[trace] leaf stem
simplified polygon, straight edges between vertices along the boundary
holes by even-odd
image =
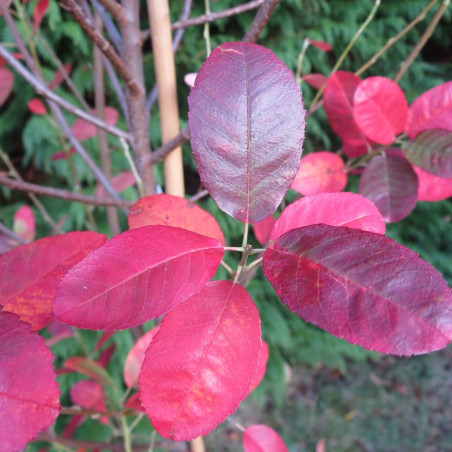
[[[210,23],[207,21],[204,25],[204,27],[203,36],[206,42],[206,49],[207,57],[209,56],[211,52],[210,31]],[[210,5],[210,0],[205,0],[205,14],[208,18],[211,14]]]
[[[138,188],[140,196],[140,197],[144,197],[145,196],[145,192],[143,182],[138,172],[135,164],[132,158],[127,142],[122,138],[120,138],[120,142],[124,152],[124,154],[129,164],[134,176],[137,183]]]
[[[301,75],[302,64],[306,51],[309,46],[309,38],[304,38],[302,49],[298,57],[297,66],[296,76],[296,80],[297,84],[301,83],[302,80]]]
[[[242,254],[245,250],[245,248],[243,247],[224,247],[224,250],[227,251],[233,251],[242,252]]]

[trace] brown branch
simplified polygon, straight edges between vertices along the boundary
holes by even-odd
[[[187,125],[181,132],[149,155],[147,157],[145,160],[145,164],[149,164],[151,165],[159,161],[160,161],[174,149],[184,143],[190,139],[190,135],[189,126]]]
[[[25,244],[29,243],[28,241],[21,237],[11,230],[4,225],[0,222],[0,232],[1,232],[9,237],[14,240],[20,243],[21,244]]]
[[[109,199],[101,199],[90,196],[75,193],[65,190],[34,184],[12,179],[0,174],[0,184],[9,188],[29,193],[67,200],[97,206],[111,206],[125,208],[129,207],[134,203],[130,201]]]
[[[98,0],[113,17],[118,23],[124,22],[124,18],[127,12],[120,3],[119,3],[114,0]]]
[[[274,10],[279,2],[279,0],[266,0],[264,4],[261,6],[256,15],[248,30],[242,40],[242,41],[247,42],[256,42],[262,30],[265,26]]]
[[[134,96],[139,96],[143,94],[143,87],[136,81],[123,61],[110,44],[95,28],[87,19],[80,6],[72,0],[61,0],[62,7],[68,11],[85,32],[89,38],[102,52],[114,66],[118,73],[125,82],[126,85]]]

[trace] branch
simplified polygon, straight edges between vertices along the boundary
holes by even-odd
[[[0,175],[0,184],[9,188],[29,193],[67,200],[97,206],[111,206],[125,208],[129,207],[134,203],[130,201],[109,199],[101,199],[90,196],[73,193],[69,191],[25,182],[9,178],[3,175]]]
[[[91,0],[95,10],[101,17],[106,30],[109,36],[119,53],[122,54],[122,38],[119,33],[119,32],[110,16],[107,12],[104,6],[96,0]]]
[[[99,0],[99,1],[118,23],[120,23],[124,20],[127,13],[127,12],[123,6],[119,3],[114,0]]]
[[[87,19],[82,10],[81,7],[72,0],[61,0],[62,7],[68,11],[85,32],[89,38],[102,52],[110,61],[126,84],[133,96],[140,96],[143,92],[143,88],[137,82],[129,71],[129,69],[107,40],[103,37]]]
[[[149,155],[147,157],[144,162],[151,165],[163,159],[174,149],[190,139],[190,135],[189,126],[187,125],[180,133],[153,152]]]
[[[4,225],[0,222],[0,231],[12,239],[22,244],[26,244],[29,243],[28,241],[21,237],[11,230]]]
[[[256,42],[262,30],[265,26],[274,10],[279,2],[279,0],[266,0],[264,4],[261,6],[256,15],[247,32],[241,41],[248,42]]]
[[[78,117],[110,133],[111,134],[124,139],[130,142],[132,139],[130,134],[113,126],[110,125],[96,117],[76,107],[72,104],[66,101],[47,88],[47,86],[39,80],[27,70],[0,44],[0,56],[4,58],[13,69],[21,76],[35,89],[38,94],[42,95],[51,101]]]

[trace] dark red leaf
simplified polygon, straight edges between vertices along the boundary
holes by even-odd
[[[309,38],[309,44],[323,51],[323,52],[327,52],[331,50],[332,50],[332,46],[328,43],[324,41],[310,40]]]
[[[274,242],[279,237],[288,231],[303,226],[322,223],[334,226],[342,226],[360,229],[381,234],[385,234],[385,224],[380,213],[374,204],[363,196],[353,193],[343,192],[345,193],[328,193],[309,196],[303,198],[289,205],[282,213],[276,222],[271,233],[270,240]]]
[[[300,165],[296,176],[291,186],[291,188],[304,195],[311,195],[328,192],[340,192],[345,188],[347,181],[347,176],[345,169],[344,161],[336,154],[326,151],[322,151],[309,154],[301,159]]]
[[[327,77],[325,75],[317,73],[313,73],[306,75],[302,76],[302,80],[309,84],[311,86],[317,89],[321,89],[323,85],[325,85],[327,81]]]
[[[39,27],[41,22],[49,6],[49,0],[38,0],[33,13],[33,26],[36,31]]]
[[[125,171],[113,177],[110,182],[114,189],[119,193],[132,186],[136,184],[136,180],[134,175],[132,171]],[[99,198],[105,198],[105,189],[103,185],[99,184],[96,191],[96,196]]]
[[[245,452],[288,452],[287,448],[280,436],[272,429],[265,425],[253,425],[246,428],[243,433],[243,444]]]
[[[364,138],[360,144],[358,141],[353,142],[355,143],[350,143],[346,141],[343,141],[343,146],[342,148],[345,155],[350,158],[357,158],[362,156],[368,153],[370,148],[370,145],[366,144],[367,139],[366,141]]]
[[[20,321],[17,315],[1,311],[0,316],[0,417],[0,450],[11,452],[22,450],[29,441],[35,438],[37,434],[50,426],[58,415],[60,408],[59,398],[60,394],[52,364],[54,357],[50,351],[45,345],[42,337],[30,331],[30,327],[27,323]]]
[[[9,96],[12,90],[14,83],[14,77],[11,71],[5,68],[0,68],[0,107],[4,103]]]
[[[135,393],[124,404],[125,407],[133,409],[137,411],[145,413],[145,411],[141,404],[140,398],[138,393]]]
[[[39,330],[54,318],[52,304],[58,286],[66,272],[82,259],[91,251],[104,243],[106,236],[92,232],[75,232],[44,238],[20,247],[9,252],[0,258],[0,303],[5,311],[13,312],[19,315],[21,319],[31,324],[33,330]]]
[[[263,246],[265,245],[268,240],[270,236],[271,231],[275,223],[275,220],[272,214],[260,222],[253,224],[254,233],[258,242]]]
[[[259,357],[259,364],[255,376],[251,385],[249,389],[250,394],[254,389],[258,387],[265,375],[267,368],[267,364],[269,356],[269,348],[266,342],[262,340],[262,348]]]
[[[418,201],[436,202],[452,197],[452,179],[445,179],[432,175],[413,165],[413,168],[418,177]]]
[[[71,129],[76,139],[80,140],[84,140],[92,137],[97,134],[97,128],[93,124],[89,123],[82,119],[77,119],[73,124]],[[107,124],[114,125],[116,124],[119,115],[117,110],[111,107],[106,106],[104,112],[105,117],[104,119]],[[94,108],[91,112],[92,114],[97,116],[97,112]]]
[[[102,385],[97,382],[88,380],[83,380],[76,383],[70,390],[70,396],[73,403],[82,407],[83,408],[97,411],[101,413],[107,411],[104,400],[104,391]],[[100,422],[106,425],[109,423],[108,417],[102,415],[99,419]]]
[[[57,152],[53,154],[52,153],[51,160],[53,161],[67,158],[68,154],[71,155],[76,153],[76,152],[75,148],[70,148],[68,152],[62,151]]]
[[[354,94],[353,114],[356,123],[367,138],[377,143],[385,145],[390,144],[395,140],[396,135],[400,134],[404,130],[407,117],[408,106],[403,92],[397,83],[385,77],[375,76],[363,80],[358,86]]]
[[[13,231],[18,235],[24,239],[29,242],[33,241],[36,233],[35,217],[32,209],[29,206],[25,205],[18,209],[14,216],[13,227]]]
[[[138,387],[138,380],[142,364],[144,360],[146,351],[153,338],[160,328],[160,326],[157,326],[142,336],[136,343],[132,348],[127,356],[124,367],[124,380],[127,387]]]
[[[452,124],[451,120],[452,112],[452,80],[426,91],[414,101],[409,108],[407,120],[405,129],[405,133],[411,138],[416,137],[420,132],[431,129],[444,129],[452,131]]]
[[[104,350],[102,352],[98,358],[97,363],[104,368],[106,368],[111,360],[116,348],[116,344],[114,343],[108,347]]]
[[[422,132],[413,140],[404,143],[402,148],[407,159],[413,164],[419,167],[429,173],[442,178],[452,178],[452,126],[450,131],[443,129],[433,129]]]
[[[375,204],[386,222],[396,222],[406,217],[415,207],[417,200],[417,194],[418,186],[417,177],[410,163],[404,158],[394,155],[383,154],[375,157],[368,163],[361,177],[359,185],[359,192],[364,196]]]
[[[31,112],[35,114],[41,115],[45,115],[47,113],[46,108],[40,99],[34,98],[28,103],[28,107]]]
[[[244,288],[229,281],[214,281],[207,284],[194,296],[168,313],[164,318],[156,335],[148,348],[139,379],[140,397],[153,426],[164,437],[176,440],[186,440],[207,434],[232,413],[246,396],[257,369],[261,346],[259,314],[252,300]]]
[[[95,348],[96,350],[100,350],[102,347],[115,333],[114,331],[108,331],[104,333],[103,333],[100,338],[96,344]]]
[[[124,232],[114,237],[92,253],[69,271],[58,289],[54,302],[54,312],[59,319],[74,326],[98,330],[117,330],[132,327],[164,314],[198,291],[214,274],[220,263],[224,250],[218,241],[182,229],[165,226],[148,226]]]
[[[238,220],[250,223],[259,222],[275,211],[290,186],[298,168],[304,139],[305,115],[300,91],[291,71],[268,49],[252,43],[224,43],[213,51],[200,70],[189,96],[189,119],[192,147],[202,182],[220,208]]]
[[[64,81],[64,76],[62,71],[61,70],[57,70],[53,78],[49,84],[49,86],[48,86],[50,90],[54,90],[58,85]],[[67,75],[68,74],[69,75],[73,66],[70,64],[64,64],[63,67]]]
[[[414,252],[381,235],[354,229],[319,224],[304,227],[287,232],[276,241],[274,248],[268,248],[264,255],[263,266],[264,273],[284,303],[301,317],[338,337],[368,349],[399,355],[408,355],[425,353],[443,348],[450,342],[452,335],[452,298],[450,289],[439,273]]]
[[[356,124],[353,115],[353,103],[354,93],[361,80],[361,79],[352,73],[343,71],[339,71],[334,73],[329,77],[324,91],[323,98],[324,108],[333,131],[343,140],[351,144],[361,144],[364,138],[362,133]]]
[[[164,225],[182,228],[217,240],[223,245],[225,245],[225,239],[220,227],[214,217],[210,214],[186,199],[181,197],[164,194],[160,194],[141,198],[131,207],[128,218],[129,227],[132,229],[148,225]]]

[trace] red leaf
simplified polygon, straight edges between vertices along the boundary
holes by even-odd
[[[145,411],[141,404],[140,398],[138,393],[136,393],[131,396],[130,397],[127,402],[123,403],[125,407],[133,409],[137,411],[145,413]]]
[[[33,26],[36,31],[39,27],[41,22],[49,6],[49,0],[39,0],[36,5],[33,14]]]
[[[37,434],[50,426],[58,415],[60,408],[59,398],[60,394],[52,364],[54,357],[44,343],[44,339],[37,334],[30,331],[30,326],[21,321],[16,315],[1,311],[0,316],[0,407],[0,427],[1,449],[10,452],[22,450],[27,442],[35,438]]]
[[[265,425],[253,425],[246,428],[243,433],[243,444],[245,452],[288,452],[287,448],[280,436],[272,429]]]
[[[119,193],[132,186],[135,185],[136,181],[135,177],[132,171],[127,171],[118,174],[111,179],[111,184],[115,190]],[[103,185],[99,184],[96,191],[96,196],[99,198],[105,198],[105,189]]]
[[[71,155],[75,154],[76,152],[75,148],[70,148],[68,152],[68,153],[64,151],[60,151],[53,154],[52,153],[51,160],[53,161],[67,158],[68,154]]]
[[[410,138],[414,138],[421,132],[430,129],[444,129],[452,131],[451,114],[452,116],[452,80],[433,88],[424,93],[415,100],[408,109],[408,115],[405,128],[405,132]]]
[[[275,218],[274,220],[273,213],[266,218],[260,222],[253,224],[254,233],[258,242],[263,246],[265,245],[268,240],[270,236],[271,231],[275,223]]]
[[[266,342],[262,340],[262,346],[261,351],[259,357],[259,363],[256,374],[250,387],[248,392],[250,393],[258,387],[264,377],[266,372],[269,355],[269,348]]]
[[[264,273],[283,302],[301,317],[338,337],[368,349],[399,355],[408,355],[424,353],[443,348],[450,342],[452,335],[452,298],[450,289],[439,273],[414,252],[381,235],[359,230],[321,224],[308,226],[290,231],[278,239],[274,248],[268,248],[264,255],[263,266]]]
[[[309,44],[323,51],[323,52],[327,52],[332,50],[332,46],[328,43],[324,41],[310,40],[309,38]]]
[[[104,394],[103,387],[98,382],[87,380],[83,380],[74,384],[70,391],[70,396],[73,403],[82,407],[83,408],[100,412],[105,412],[107,411],[104,400]],[[107,426],[109,422],[108,417],[102,416],[98,420]]]
[[[213,216],[199,207],[184,198],[165,194],[161,194],[141,198],[131,207],[128,219],[130,229],[150,225],[164,225],[182,228],[217,240],[223,245],[225,245],[225,239],[220,227]]]
[[[163,319],[159,331],[148,348],[139,379],[140,397],[153,426],[164,437],[176,440],[186,440],[207,434],[232,413],[246,396],[256,372],[261,346],[259,313],[245,289],[228,281],[214,281],[207,284],[194,296],[168,313]]]
[[[418,177],[418,201],[436,202],[452,197],[452,179],[441,178],[428,173],[413,165],[413,168]]]
[[[24,205],[16,212],[14,216],[13,229],[15,233],[30,243],[34,239],[36,232],[35,217],[32,209],[28,206]]]
[[[116,344],[114,343],[108,347],[104,350],[102,352],[99,357],[98,356],[97,362],[101,367],[106,368],[111,360],[116,348]]]
[[[138,387],[138,379],[143,361],[144,361],[146,351],[153,338],[160,328],[160,326],[157,326],[142,336],[131,349],[126,359],[124,367],[124,380],[127,387]]]
[[[44,105],[40,99],[35,98],[31,100],[30,100],[28,104],[28,107],[31,112],[35,114],[41,115],[45,115],[47,113],[45,105]]]
[[[404,130],[407,117],[408,106],[403,92],[398,84],[387,78],[376,76],[363,80],[358,86],[354,94],[354,100],[353,113],[355,121],[358,126],[367,138],[377,143],[385,145],[390,144],[394,141],[396,136]]]
[[[394,155],[383,154],[375,157],[368,163],[361,177],[359,185],[359,192],[364,196],[375,204],[386,222],[396,222],[406,217],[415,207],[417,200],[417,188],[418,186],[417,177],[410,163],[402,157]]]
[[[374,204],[369,200],[358,194],[345,192],[345,193],[320,194],[305,197],[291,204],[284,210],[273,228],[270,238],[272,242],[289,230],[313,224],[318,224],[322,223],[334,226],[342,226],[360,229],[381,234],[385,234],[385,224],[380,213]]]
[[[345,188],[347,181],[347,175],[345,171],[345,166],[343,160],[336,154],[326,151],[322,151],[309,154],[301,159],[300,165],[296,176],[291,186],[291,188],[304,195],[311,195],[328,192],[340,192]]]
[[[59,283],[68,270],[81,260],[92,250],[104,243],[106,236],[92,232],[75,232],[44,238],[20,247],[9,252],[0,258],[0,303],[5,311],[13,312],[32,325],[32,330],[38,330],[44,327],[53,319],[52,304]]]
[[[369,152],[369,148],[366,143],[367,140],[362,140],[361,144],[357,141],[353,142],[355,143],[350,143],[346,141],[343,141],[343,145],[342,149],[343,149],[345,155],[350,158],[357,158],[362,156],[368,153]]]
[[[3,68],[0,68],[0,106],[4,103],[9,96],[12,90],[14,83],[14,77],[12,73],[12,72],[7,69]]]
[[[328,79],[323,96],[324,108],[333,131],[343,140],[351,144],[361,144],[364,137],[362,133],[356,124],[353,115],[353,101],[354,93],[361,80],[360,78],[350,72],[338,71],[331,75]]]
[[[57,70],[53,78],[49,84],[48,88],[53,91],[58,85],[64,81],[64,76],[62,71],[61,70]],[[69,75],[73,66],[70,64],[64,64],[63,67],[67,75]]]
[[[97,134],[97,128],[93,124],[89,123],[82,119],[77,119],[72,126],[71,129],[76,139],[80,140],[84,140],[92,137]],[[104,119],[106,123],[111,125],[115,125],[118,119],[119,115],[117,110],[111,107],[106,106],[104,111],[105,117]],[[97,112],[94,108],[91,112],[92,114],[97,116]]]
[[[413,164],[416,165],[429,173],[442,178],[452,178],[452,132],[444,129],[433,129],[422,132],[412,141],[404,142],[402,147],[406,158]]]
[[[102,365],[96,362],[91,359],[79,356],[74,356],[67,359],[64,364],[64,368],[76,371],[104,385],[114,386],[114,383],[110,376],[106,371]]]
[[[300,91],[291,71],[268,49],[251,43],[224,43],[212,52],[198,73],[195,87],[191,90],[189,98],[189,119],[192,147],[202,182],[220,208],[233,217],[243,222],[254,223],[261,221],[276,210],[294,178],[299,164],[304,136],[305,116]]]
[[[148,226],[124,232],[114,237],[92,253],[69,271],[58,289],[54,302],[54,312],[59,319],[74,326],[98,330],[116,330],[128,328],[143,323],[152,318],[159,317],[182,302],[195,293],[214,275],[224,253],[222,246],[215,240],[182,229],[165,226]]]
[[[325,85],[327,81],[327,77],[325,75],[317,73],[313,73],[306,75],[302,76],[302,80],[309,84],[311,86],[319,90],[321,89],[323,85]]]
[[[100,338],[96,344],[95,348],[96,350],[100,350],[102,347],[115,333],[114,331],[110,331],[103,333]]]

